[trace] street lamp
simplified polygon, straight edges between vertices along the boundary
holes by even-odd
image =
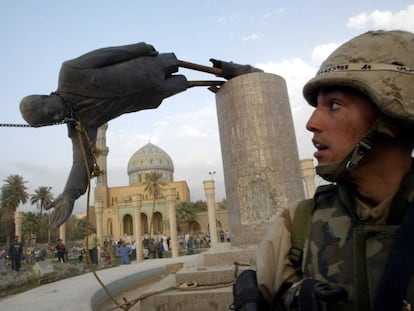
[[[214,171],[210,171],[209,174],[211,176],[211,180],[214,180],[213,175],[217,173]]]

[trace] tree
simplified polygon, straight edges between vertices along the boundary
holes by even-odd
[[[223,198],[222,201],[217,203],[217,206],[222,209],[227,209],[227,202],[225,198]]]
[[[196,212],[204,212],[208,210],[207,206],[207,202],[205,201],[199,200],[194,203],[194,208]]]
[[[39,207],[40,209],[40,215],[42,215],[43,209],[44,207],[53,201],[53,195],[51,192],[52,187],[50,187],[40,186],[39,188],[35,190],[35,194],[30,195],[30,201],[32,205],[36,204],[38,209]]]
[[[14,226],[14,214],[16,210],[20,203],[24,204],[28,201],[29,196],[26,185],[24,185],[28,182],[24,180],[22,176],[18,175],[9,175],[6,179],[2,180],[6,183],[1,187],[0,200],[0,216],[1,226],[4,230],[6,236],[7,244],[9,244],[10,239],[13,238],[15,229]]]
[[[157,198],[161,197],[163,193],[163,187],[167,184],[160,179],[164,176],[161,173],[157,172],[153,171],[155,172],[147,173],[145,176],[145,187],[144,191],[149,193],[149,194],[153,199],[153,206],[151,215],[150,230],[150,234],[152,237],[153,233],[153,226],[154,218],[155,206]]]
[[[29,198],[29,194],[26,192],[27,188],[24,184],[28,181],[24,181],[23,177],[19,175],[10,175],[4,180],[5,184],[1,188],[1,198],[0,196],[1,204],[1,208],[11,208],[14,212],[17,208],[20,203],[25,204]]]
[[[29,212],[24,214],[24,217],[22,225],[22,232],[23,234],[26,238],[26,240],[30,241],[35,233],[39,232],[40,226],[40,220],[38,216],[34,213],[33,212]]]
[[[195,204],[191,202],[181,202],[176,205],[176,210],[177,224],[182,225],[180,224],[184,224],[188,227],[192,221],[196,220],[196,211],[194,207]]]

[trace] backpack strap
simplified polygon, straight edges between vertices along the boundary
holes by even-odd
[[[314,199],[307,199],[300,202],[297,207],[294,216],[292,229],[291,236],[291,247],[289,253],[289,259],[296,268],[300,268],[302,264],[304,247],[306,240],[309,235],[312,218],[312,214],[314,209]]]
[[[338,185],[332,184],[326,184],[318,187],[315,193],[314,198],[302,200],[298,205],[296,209],[293,221],[291,236],[291,247],[289,253],[289,259],[295,268],[301,268],[302,264],[304,247],[307,239],[309,237],[313,213],[315,209],[315,204],[319,197],[329,192],[336,191]]]

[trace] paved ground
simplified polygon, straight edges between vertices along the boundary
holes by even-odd
[[[92,273],[88,273],[83,275],[40,286],[40,287],[21,293],[0,299],[0,310],[16,311],[31,310],[38,311],[78,310],[85,311],[92,310],[91,306],[107,296],[98,281]],[[167,264],[185,262],[196,259],[192,256],[181,256],[183,257],[159,259],[150,259],[140,263],[133,263],[103,270],[97,271],[97,275],[110,291],[121,291],[129,283],[137,281],[142,277],[146,277],[150,273],[159,271],[165,268]]]

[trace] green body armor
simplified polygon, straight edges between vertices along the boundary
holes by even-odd
[[[355,205],[347,189],[339,185],[328,185],[319,187],[314,198],[302,201],[297,208],[293,223],[290,257],[291,263],[300,268],[304,278],[312,278],[329,284],[333,286],[340,286],[346,289],[349,297],[347,301],[337,303],[332,310],[371,310],[396,234],[407,207],[413,196],[413,179],[411,173],[405,180],[401,189],[392,203],[390,215],[387,221],[387,225],[381,226],[359,220],[356,214]],[[414,278],[411,277],[404,299],[414,307]]]

